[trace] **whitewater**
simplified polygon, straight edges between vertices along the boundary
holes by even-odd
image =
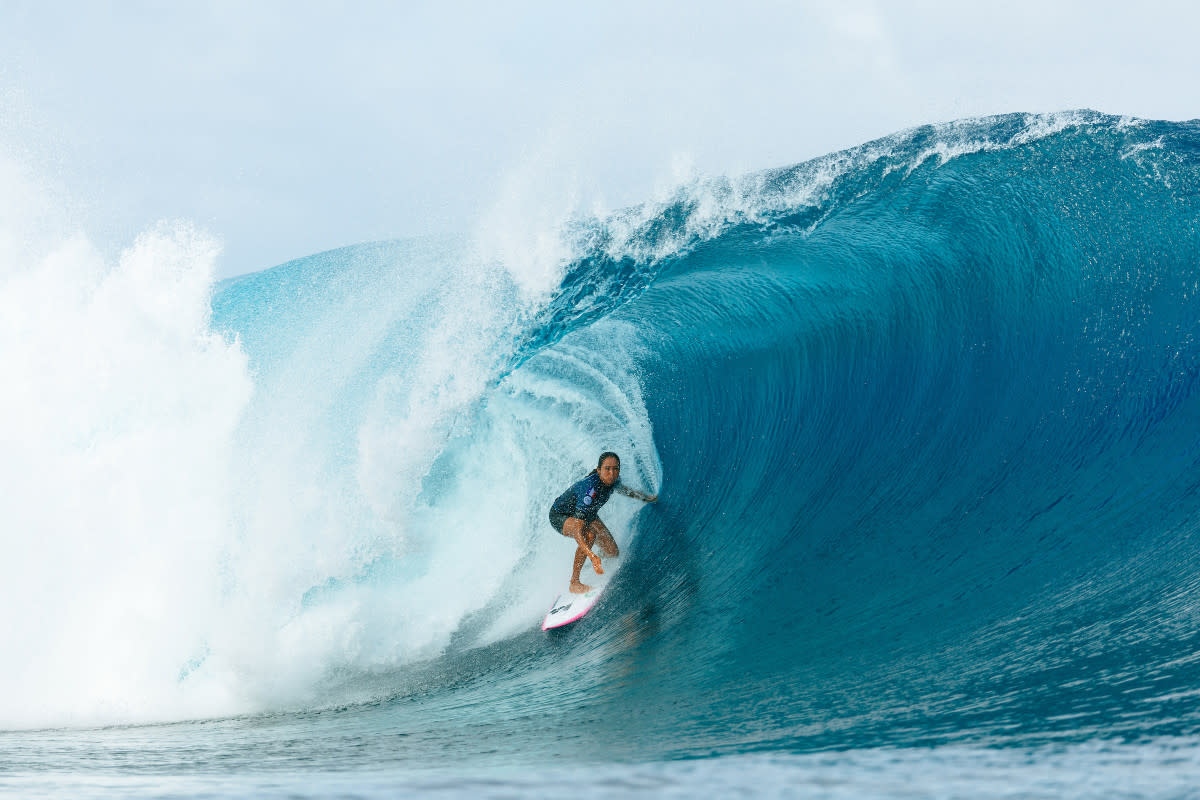
[[[801,164],[728,177],[695,177],[636,207],[553,224],[497,216],[473,234],[359,244],[216,282],[217,241],[188,222],[158,224],[113,257],[76,232],[44,225],[57,200],[8,162],[0,228],[0,601],[0,791],[26,797],[357,797],[588,794],[999,797],[1185,797],[1200,780],[1200,125],[1079,113],[1015,114],[912,129]],[[550,502],[606,449],[621,454],[623,481],[660,495],[654,506],[615,496],[602,514],[623,550],[603,602],[564,631],[541,632],[539,620],[568,577],[573,548],[545,519]]]

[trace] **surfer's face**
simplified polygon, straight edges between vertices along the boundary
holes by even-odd
[[[615,484],[619,478],[620,465],[617,459],[611,457],[604,460],[598,469],[598,473],[602,482],[606,485],[611,486]]]

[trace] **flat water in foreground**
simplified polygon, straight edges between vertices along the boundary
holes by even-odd
[[[880,798],[1175,798],[1196,796],[1200,782],[1200,739],[1169,738],[1131,744],[1106,741],[1030,747],[982,747],[884,748],[801,754],[769,753],[632,764],[524,765],[492,768],[376,769],[359,766],[347,771],[318,752],[309,753],[312,766],[225,773],[220,763],[198,762],[166,771],[166,765],[123,763],[121,751],[98,752],[94,770],[63,772],[47,764],[47,769],[0,774],[0,794],[30,798],[70,797],[223,798],[386,798],[408,795],[427,797],[468,797],[569,796],[583,791],[589,797],[684,797],[707,796],[733,797]]]

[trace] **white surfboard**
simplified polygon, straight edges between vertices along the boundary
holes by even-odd
[[[566,590],[556,598],[542,625],[543,631],[564,626],[576,621],[585,615],[596,603],[602,594],[605,587],[605,582],[593,581],[591,590],[582,594],[576,594]]]

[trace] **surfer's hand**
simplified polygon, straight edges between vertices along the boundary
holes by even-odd
[[[649,495],[645,497],[645,502],[649,503],[653,503],[657,501],[657,494],[653,495]]]
[[[593,553],[590,557],[594,569],[597,574],[605,574],[601,564],[601,558]]]

